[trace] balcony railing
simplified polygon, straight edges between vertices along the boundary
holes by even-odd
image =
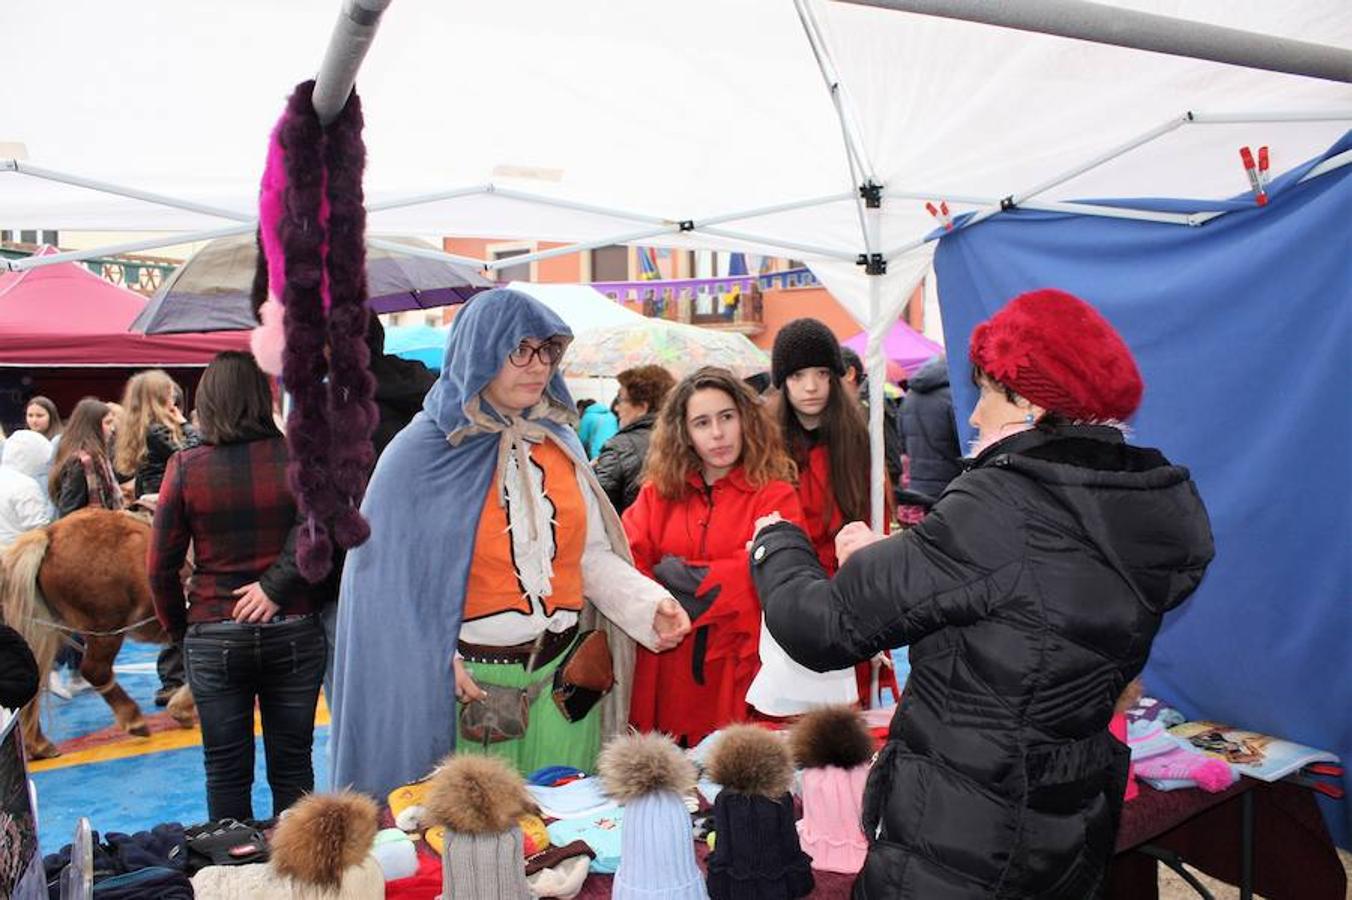
[[[717,278],[610,282],[595,282],[592,287],[615,300],[626,303],[641,303],[643,315],[716,328],[726,328],[756,334],[763,329],[762,291],[770,289],[817,286],[819,282],[807,267],[784,271],[754,275],[726,276]]]

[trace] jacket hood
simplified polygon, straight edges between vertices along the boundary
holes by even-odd
[[[1004,467],[1037,481],[1056,502],[1072,514],[1096,548],[1135,590],[1142,603],[1157,614],[1177,606],[1195,590],[1215,553],[1209,518],[1187,468],[1171,464],[1158,450],[1127,445],[1118,429],[1102,426],[1071,426],[1052,431],[1034,430],[1012,436],[988,448],[975,462],[975,467]]]
[[[621,434],[652,430],[655,426],[657,415],[649,413],[619,428],[616,434]]]
[[[52,453],[52,443],[41,434],[30,430],[20,430],[9,436],[3,443],[2,463],[5,468],[13,469],[27,476],[37,478],[46,469]]]
[[[570,344],[573,336],[569,327],[555,312],[525,293],[508,289],[495,289],[478,294],[469,301],[455,320],[450,331],[440,375],[423,402],[423,408],[442,431],[449,435],[470,424],[470,403],[492,380],[506,363],[508,356],[525,339],[540,341],[558,337]],[[558,407],[575,420],[576,408],[560,371],[556,369],[548,383],[542,403],[525,413],[525,418],[534,418],[547,405]]]
[[[947,361],[946,355],[940,355],[931,359],[918,369],[914,375],[908,380],[907,387],[909,391],[917,391],[923,393],[934,391],[950,385]]]

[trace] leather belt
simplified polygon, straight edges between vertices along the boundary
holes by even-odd
[[[550,663],[565,651],[574,641],[579,630],[576,624],[560,632],[546,631],[537,640],[511,646],[495,646],[475,644],[462,641],[458,641],[458,651],[463,658],[472,662],[487,664],[518,664],[525,667],[529,664],[532,653],[536,655],[534,668],[538,669]]]

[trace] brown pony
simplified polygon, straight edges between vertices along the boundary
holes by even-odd
[[[139,707],[116,682],[112,666],[126,634],[146,642],[167,643],[167,634],[155,617],[146,568],[147,546],[151,529],[145,519],[133,513],[92,508],[75,512],[46,527],[22,534],[6,552],[0,570],[0,597],[6,621],[26,638],[39,665],[40,684],[45,684],[63,634],[49,623],[58,623],[87,638],[80,674],[105,698],[122,730],[144,738],[150,733]],[[28,758],[49,758],[60,753],[42,733],[38,715],[40,693],[21,713]],[[191,697],[185,686],[169,708],[177,722],[187,728],[194,724]]]

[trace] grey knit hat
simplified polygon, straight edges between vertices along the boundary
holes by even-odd
[[[519,773],[499,757],[465,754],[448,757],[432,776],[425,805],[429,822],[446,826],[443,854],[443,900],[529,900],[533,897],[526,879],[523,836],[517,820],[533,808]]]
[[[519,826],[500,833],[466,834],[447,831],[442,857],[443,869],[442,900],[526,900],[533,897],[525,874],[523,836]]]

